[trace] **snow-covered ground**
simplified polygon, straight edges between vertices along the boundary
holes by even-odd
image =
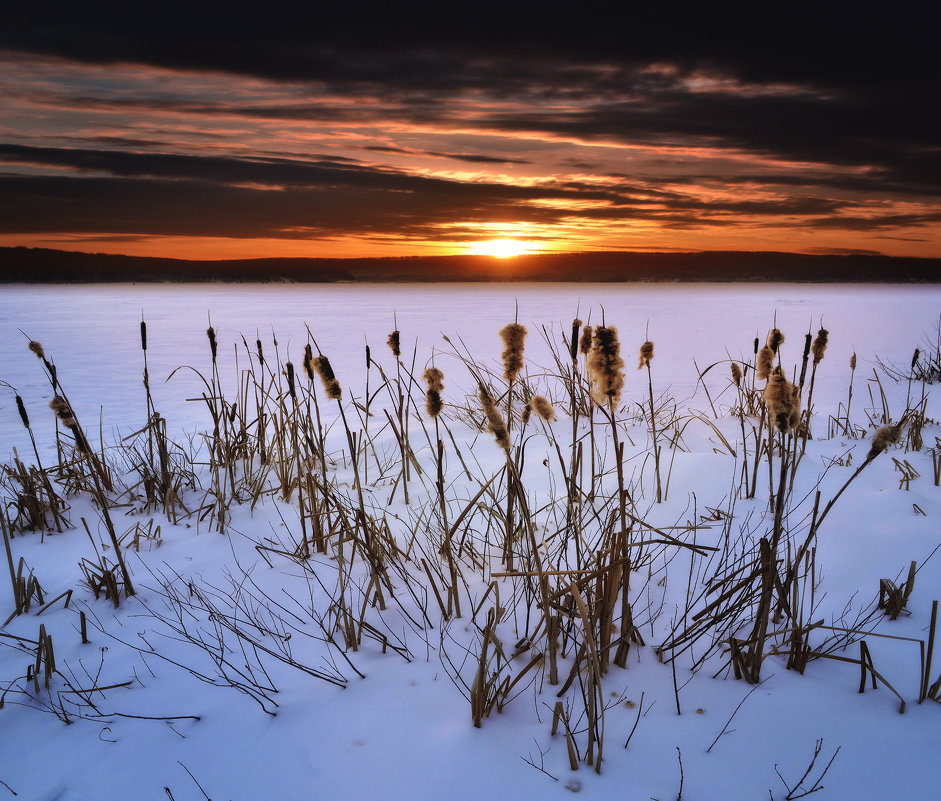
[[[826,770],[820,798],[932,798],[936,792],[934,757],[941,745],[941,709],[930,699],[920,704],[920,672],[933,603],[941,593],[941,496],[929,451],[940,435],[937,387],[893,381],[879,365],[908,369],[914,349],[936,347],[941,287],[833,285],[155,285],[5,286],[0,297],[0,382],[0,463],[36,461],[14,400],[22,396],[44,466],[56,464],[52,390],[42,363],[26,347],[40,341],[93,447],[104,441],[120,479],[109,497],[117,535],[146,526],[161,533],[124,553],[137,593],[115,606],[89,589],[78,563],[112,557],[102,513],[86,493],[69,497],[71,528],[61,533],[17,532],[10,542],[14,569],[23,558],[49,600],[71,589],[71,600],[14,617],[0,632],[0,799],[302,799],[535,797],[577,792],[591,798],[784,799],[822,748],[797,798]],[[583,697],[588,661],[563,697],[581,762],[571,771],[564,736],[550,734],[558,687],[537,664],[516,686],[508,703],[474,728],[469,700],[488,612],[496,603],[490,574],[505,572],[498,546],[460,562],[462,617],[444,621],[420,559],[446,584],[430,420],[412,412],[409,439],[415,458],[406,506],[398,479],[402,461],[386,413],[396,422],[396,396],[381,384],[404,376],[385,342],[394,327],[401,331],[402,365],[414,374],[416,410],[423,410],[421,372],[432,363],[444,372],[445,497],[452,525],[483,485],[497,476],[466,516],[466,533],[479,543],[500,529],[503,452],[467,415],[481,417],[468,359],[489,372],[494,393],[505,391],[499,330],[516,319],[527,327],[524,379],[556,404],[557,422],[511,429],[514,448],[523,446],[522,485],[549,554],[561,557],[554,525],[565,518],[565,478],[573,427],[552,350],[561,354],[574,319],[617,327],[627,369],[618,428],[625,446],[624,472],[637,531],[672,531],[687,544],[744,547],[770,531],[768,466],[761,464],[755,499],[741,498],[742,455],[754,460],[753,419],[740,420],[729,362],[754,363],[753,341],[776,326],[786,334],[780,360],[788,379],[800,372],[805,333],[829,329],[829,345],[815,375],[810,440],[796,472],[786,516],[795,549],[803,541],[818,486],[822,509],[866,458],[884,392],[892,423],[926,396],[922,451],[906,451],[905,440],[867,465],[829,512],[816,540],[813,619],[847,629],[868,614],[883,577],[902,584],[913,560],[919,568],[906,611],[894,622],[877,613],[862,633],[876,669],[906,701],[906,709],[884,683],[859,695],[859,666],[831,659],[813,659],[802,676],[776,654],[765,658],[759,686],[732,677],[721,646],[692,671],[709,637],[671,663],[659,661],[654,647],[721,592],[696,600],[710,563],[685,548],[657,545],[631,579],[631,601],[645,644],[631,646],[626,668],[611,666],[602,680],[604,749],[600,775],[587,763]],[[139,328],[146,320],[151,390],[172,439],[207,462],[202,435],[213,432],[202,383],[212,372],[206,329],[211,325],[218,341],[218,378],[228,401],[236,399],[261,339],[268,366],[293,362],[302,399],[310,389],[301,367],[307,342],[328,357],[343,389],[343,408],[352,434],[363,432],[367,344],[371,352],[369,419],[361,462],[365,511],[382,521],[401,548],[386,611],[374,604],[363,559],[350,565],[350,603],[391,645],[364,636],[355,652],[331,629],[338,543],[304,561],[285,555],[302,537],[296,492],[287,504],[276,492],[233,506],[222,535],[211,512],[209,467],[196,465],[200,485],[183,496],[193,514],[174,525],[155,510],[143,511],[116,445],[147,423]],[[527,622],[523,579],[496,577],[504,617],[496,630],[508,657],[525,633],[544,649],[535,600]],[[327,481],[356,510],[355,482],[342,420],[316,384],[328,445]],[[615,479],[607,427],[596,410],[595,425],[605,474],[584,506],[587,530],[602,529]],[[638,348],[647,338],[656,344],[651,373],[658,414],[665,501],[657,504],[650,444],[647,370],[636,370]],[[41,623],[54,643],[55,669],[48,687],[26,680]],[[855,353],[851,418],[864,440],[833,432],[846,401]],[[15,611],[11,580],[0,578],[0,619]],[[518,676],[533,657],[530,649],[502,668],[501,678]],[[571,643],[559,666],[564,683],[575,655]],[[2,502],[14,501],[15,480],[3,477]],[[80,641],[79,612],[86,615],[90,644]],[[809,641],[817,647],[831,632],[817,628]],[[941,673],[941,643],[929,680]],[[856,642],[838,656],[860,658]]]

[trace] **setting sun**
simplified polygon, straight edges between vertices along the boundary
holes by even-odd
[[[528,253],[530,250],[527,243],[515,240],[507,239],[501,239],[499,240],[491,240],[480,242],[474,245],[470,253],[477,255],[488,255],[493,257],[502,259],[514,257]]]

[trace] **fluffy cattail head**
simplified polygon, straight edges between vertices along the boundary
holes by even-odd
[[[327,357],[323,355],[320,355],[311,361],[313,368],[320,377],[326,394],[328,398],[339,400],[342,396],[342,391],[339,383],[336,378],[331,365]]]
[[[768,409],[769,415],[775,422],[780,431],[785,432],[796,427],[800,420],[800,404],[799,389],[786,379],[780,368],[776,368],[769,378],[763,394],[764,399]]]
[[[30,341],[28,344],[28,349],[41,359],[45,358],[45,355],[43,347],[38,341]]]
[[[591,385],[591,398],[599,406],[608,405],[617,406],[625,381],[623,373],[624,362],[620,355],[620,346],[616,329],[612,327],[599,326],[594,329],[591,347],[588,357],[588,368]]]
[[[851,355],[849,364],[851,371],[855,371],[857,363],[857,357],[855,352]]]
[[[735,362],[731,362],[731,371],[732,379],[735,385],[740,387],[742,379],[742,372],[740,366]]]
[[[59,395],[55,395],[49,404],[50,409],[54,411],[59,420],[67,427],[71,427],[76,425],[76,421],[73,413],[67,401]]]
[[[483,410],[487,420],[487,427],[490,432],[494,434],[497,443],[503,450],[508,451],[511,446],[508,429],[502,416],[496,407],[493,400],[485,386],[482,383],[479,388],[479,396]]]
[[[818,332],[816,337],[813,342],[811,348],[813,355],[813,364],[817,366],[824,357],[825,351],[828,344],[828,331],[821,327]]]
[[[590,352],[593,335],[593,330],[590,325],[586,325],[583,329],[579,344],[579,352],[586,355]]]
[[[777,354],[779,347],[785,340],[784,334],[779,329],[775,328],[770,331],[767,341],[767,346],[771,349],[774,354]]]
[[[767,380],[771,374],[774,360],[774,352],[770,346],[766,345],[759,351],[757,356],[756,373],[759,380]]]
[[[900,439],[903,426],[903,421],[893,425],[883,426],[876,431],[873,437],[871,448],[867,455],[867,460],[873,459],[884,451],[889,447],[898,443]]]
[[[400,343],[400,330],[394,330],[388,335],[387,344],[396,358],[399,358],[401,354]]]
[[[548,399],[543,396],[535,395],[530,400],[530,405],[532,409],[540,418],[546,422],[553,422],[556,418],[554,407]]]
[[[638,370],[645,366],[649,367],[654,354],[654,342],[647,340],[640,346]]]
[[[526,403],[521,412],[520,418],[523,425],[528,424],[533,410],[531,403]]]
[[[427,385],[426,398],[426,411],[429,417],[434,418],[440,414],[443,408],[443,402],[440,394],[443,390],[443,374],[441,370],[437,368],[432,367],[424,370],[423,378]]]
[[[523,366],[524,341],[528,330],[522,325],[515,322],[507,325],[500,330],[499,334],[504,343],[504,349],[502,353],[502,358],[504,366],[504,377],[509,382],[514,381],[521,371]]]

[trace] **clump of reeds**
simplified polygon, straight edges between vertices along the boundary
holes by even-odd
[[[504,344],[504,349],[502,353],[502,359],[504,366],[504,377],[509,382],[514,382],[522,370],[523,364],[524,341],[527,333],[526,327],[518,323],[512,323],[503,327],[499,332]]]
[[[326,394],[328,398],[339,400],[342,396],[342,389],[335,375],[329,360],[327,357],[322,354],[311,360],[311,365],[314,370],[320,377]]]
[[[619,402],[625,379],[623,373],[624,362],[620,355],[620,345],[616,327],[597,326],[593,331],[590,351],[588,355],[588,370],[591,383],[591,398],[599,406],[616,406]]]
[[[769,378],[764,391],[764,399],[768,408],[769,415],[776,423],[779,430],[783,433],[796,428],[800,420],[800,399],[798,387],[786,379],[780,368],[776,368]]]
[[[494,434],[497,443],[504,451],[508,451],[511,446],[508,429],[503,417],[497,408],[489,392],[482,383],[479,388],[479,397],[483,411],[486,417],[488,430]]]
[[[425,410],[428,416],[434,419],[440,414],[443,408],[443,402],[441,396],[443,389],[443,373],[439,368],[432,367],[424,370],[423,378],[427,386]]]

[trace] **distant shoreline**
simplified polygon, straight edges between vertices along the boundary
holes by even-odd
[[[507,259],[472,255],[369,258],[282,258],[234,260],[191,260],[88,253],[37,248],[0,248],[0,283],[225,283],[341,283],[582,282],[603,283],[607,282],[882,283],[941,283],[941,258],[896,257],[864,254],[822,255],[776,252],[708,251],[683,253],[667,252],[597,252],[525,255]]]

